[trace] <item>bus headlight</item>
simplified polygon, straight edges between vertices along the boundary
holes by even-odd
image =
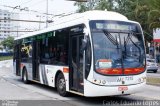
[[[138,79],[138,82],[141,83],[146,82],[146,77],[142,77]]]
[[[106,81],[104,80],[100,80],[94,79],[91,81],[95,84],[101,85],[105,85],[106,83]]]
[[[103,85],[107,83],[106,82],[104,79],[102,82]]]
[[[92,82],[96,84],[100,84],[101,82],[101,80],[93,79],[93,81]]]

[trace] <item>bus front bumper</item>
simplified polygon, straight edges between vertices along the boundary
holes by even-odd
[[[146,82],[145,82],[138,84],[133,85],[117,86],[102,86],[94,84],[86,80],[85,79],[84,92],[84,96],[89,97],[94,97],[103,96],[107,96],[122,95],[133,94],[135,93],[142,92],[146,84]]]

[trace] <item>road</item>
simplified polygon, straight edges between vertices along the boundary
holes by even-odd
[[[0,105],[4,103],[5,102],[4,100],[15,100],[10,102],[18,102],[19,105],[16,106],[20,106],[28,106],[32,105],[33,106],[77,106],[91,105],[89,106],[96,105],[102,105],[117,104],[132,103],[136,101],[153,100],[160,100],[160,87],[158,86],[156,86],[146,85],[146,89],[144,89],[144,92],[130,95],[122,96],[112,96],[106,97],[92,98],[88,98],[72,94],[68,97],[61,97],[54,88],[42,85],[36,83],[24,84],[23,83],[20,78],[13,75],[12,69],[12,61],[11,60],[7,61],[0,62],[0,100],[3,100],[3,101],[0,102]],[[158,106],[160,105],[160,101],[157,105]],[[24,101],[18,101],[20,100],[26,100]],[[35,100],[33,101],[27,101],[29,100]]]
[[[158,73],[148,72],[147,75],[149,77],[153,77],[158,78],[156,77],[160,78],[160,66],[157,72]]]

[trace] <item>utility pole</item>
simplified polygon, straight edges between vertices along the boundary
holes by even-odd
[[[41,28],[41,23],[39,23],[39,31]],[[41,22],[41,16],[39,17],[40,19]]]
[[[18,25],[17,27],[17,38],[18,36]]]
[[[46,29],[48,26],[48,0],[46,0]]]
[[[39,31],[41,28],[41,18],[45,17],[44,16],[38,15],[35,16],[38,17],[39,17]]]

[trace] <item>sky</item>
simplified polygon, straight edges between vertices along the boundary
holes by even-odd
[[[0,0],[0,9],[7,10],[11,11],[9,12],[14,12],[19,13],[20,20],[21,19],[28,20],[45,21],[46,19],[46,15],[40,13],[46,13],[46,10],[47,0]],[[60,0],[48,0],[48,13],[51,14],[56,15],[64,13],[72,13],[76,11],[78,7],[74,6],[74,1]],[[45,26],[43,24],[33,23],[27,23],[27,24],[23,22],[19,24],[21,28],[25,27],[23,28],[29,28],[27,27],[34,29],[40,28],[39,27],[40,25],[41,29]],[[20,6],[20,8],[26,8],[26,7],[30,10],[34,10],[39,12],[39,13],[28,11],[21,11],[18,9],[13,9],[8,7],[4,7],[4,5],[8,6],[17,7],[15,6]],[[52,19],[56,17],[52,16],[49,16],[50,20],[52,17]]]
[[[36,10],[42,12],[46,12],[46,2],[47,0],[0,0],[0,5],[4,5],[13,6],[13,7],[18,6],[19,6],[20,4],[21,8],[27,7],[31,10]],[[76,9],[76,8],[74,5],[73,7],[74,1],[60,0],[48,0],[48,6],[49,13],[53,14],[65,12],[75,11]],[[10,8],[6,8],[4,9],[8,9]],[[0,7],[3,8],[2,6]]]

